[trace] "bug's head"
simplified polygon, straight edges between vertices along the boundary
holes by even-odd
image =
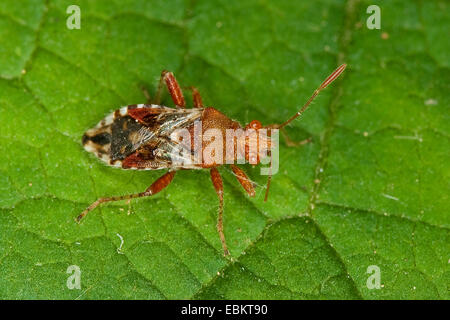
[[[270,156],[270,149],[274,144],[267,129],[263,127],[260,121],[256,120],[252,120],[250,123],[245,126],[245,158],[247,162],[253,165],[258,165],[261,161],[262,157]]]
[[[324,80],[320,86],[316,89],[312,95],[298,112],[282,123],[270,125],[264,128],[258,120],[254,120],[249,123],[245,128],[246,131],[250,131],[252,129],[257,132],[261,132],[261,129],[281,129],[303,114],[303,113],[308,107],[318,94],[342,74],[346,67],[345,63],[341,65]],[[246,160],[250,163],[256,162],[256,164],[260,163],[261,148],[262,150],[265,147],[261,147],[262,142],[266,142],[267,149],[261,151],[266,151],[272,161],[272,155],[269,153],[274,144],[269,130],[266,134],[265,138],[256,138],[256,143],[258,146],[256,153],[251,151],[252,150],[247,150],[247,143],[246,146]],[[271,178],[271,172],[268,176],[267,188],[266,189],[265,201],[267,201]],[[253,138],[249,138],[250,145],[255,142],[251,140]],[[256,135],[258,137],[262,135]]]

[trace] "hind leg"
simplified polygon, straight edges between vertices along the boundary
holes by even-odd
[[[155,100],[155,103],[159,105],[160,103],[162,90],[164,85],[166,86],[171,97],[175,105],[179,108],[185,108],[186,103],[181,89],[173,73],[165,70],[162,71],[159,83]]]
[[[79,215],[76,219],[77,222],[80,222],[82,218],[86,216],[88,212],[92,211],[94,209],[99,205],[106,202],[111,202],[123,200],[130,200],[136,198],[144,197],[153,195],[159,192],[168,186],[172,181],[176,171],[169,171],[157,180],[148,188],[143,192],[121,196],[116,196],[99,198],[94,202]]]

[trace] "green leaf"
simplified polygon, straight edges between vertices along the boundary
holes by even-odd
[[[176,1],[86,0],[82,1],[2,0],[0,4],[0,299],[107,299],[450,299],[449,122],[450,49],[448,40],[449,4],[445,1],[300,1],[232,0]],[[349,65],[343,76],[318,97],[310,109],[286,131],[295,142],[312,136],[312,142],[300,147],[288,147],[281,137],[280,171],[274,176],[268,203],[263,201],[267,177],[259,175],[259,168],[244,167],[258,186],[256,198],[249,199],[227,167],[220,169],[225,181],[225,233],[233,259],[224,259],[216,226],[218,202],[207,171],[180,171],[169,188],[150,198],[107,204],[90,213],[79,226],[73,219],[97,197],[144,191],[162,172],[131,172],[107,167],[82,149],[81,134],[119,106],[144,102],[143,86],[154,96],[160,71],[166,69],[174,72],[182,86],[197,85],[206,105],[211,105],[244,124],[255,118],[266,124],[282,122],[295,113],[325,77],[344,61]],[[381,30],[366,28],[367,7],[373,3],[381,7]],[[67,6],[74,4],[81,8],[81,30],[66,28]],[[74,265],[81,269],[81,289],[69,289],[67,267]],[[379,267],[381,288],[370,290],[371,277],[370,266]],[[164,103],[173,106],[166,93]]]

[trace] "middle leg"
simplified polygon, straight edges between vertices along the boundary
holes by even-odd
[[[219,172],[218,172],[217,168],[213,168],[210,170],[211,178],[212,182],[215,189],[218,197],[219,199],[219,208],[217,228],[224,252],[224,256],[228,256],[229,252],[226,243],[223,228],[223,184],[222,179]]]
[[[201,96],[197,88],[192,86],[191,86],[187,88],[192,91],[192,96],[195,109],[196,108],[204,108]]]
[[[146,103],[148,104],[152,104],[152,101],[151,96],[149,92],[146,87],[147,86],[141,85],[141,89],[146,99]]]

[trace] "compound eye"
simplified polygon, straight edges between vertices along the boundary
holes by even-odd
[[[262,128],[262,125],[260,121],[256,120],[252,120],[247,126],[249,128],[257,130]]]

